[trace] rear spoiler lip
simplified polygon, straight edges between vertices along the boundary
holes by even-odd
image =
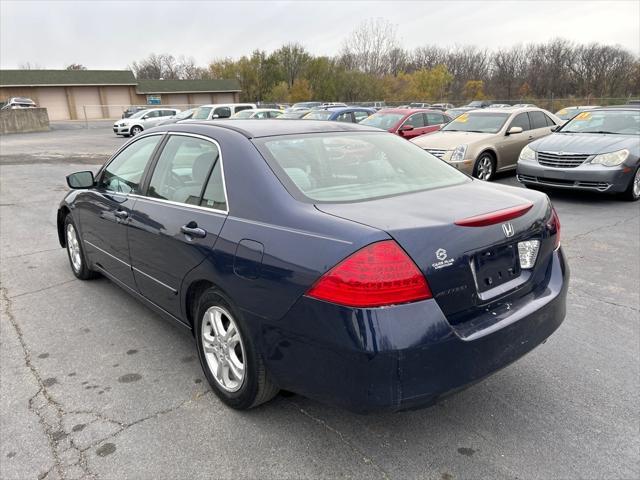
[[[491,212],[470,217],[455,221],[455,225],[466,227],[479,227],[492,225],[504,222],[521,216],[527,213],[535,205],[529,201],[528,203]]]

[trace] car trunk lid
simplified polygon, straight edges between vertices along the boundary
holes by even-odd
[[[479,308],[510,295],[523,295],[543,279],[534,275],[548,259],[554,247],[546,224],[551,214],[550,204],[545,196],[537,192],[477,181],[460,185],[363,202],[336,204],[317,204],[316,208],[326,213],[386,231],[411,257],[426,277],[434,297],[451,323],[464,322],[468,315],[473,315],[473,309]],[[535,238],[541,241],[535,268],[527,271],[520,268],[518,257],[518,242]],[[522,209],[514,218],[480,226],[466,226],[455,223],[493,212],[503,212]]]

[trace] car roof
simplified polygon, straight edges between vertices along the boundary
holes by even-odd
[[[634,110],[632,111],[640,110],[640,105],[636,105],[632,104],[630,105],[626,104],[628,105],[614,105],[599,107],[594,108],[594,110],[614,110],[618,111],[623,110]]]
[[[501,107],[493,108],[490,106],[483,109],[476,109],[472,111],[475,112],[501,113],[517,114],[525,112],[540,111],[545,111],[537,107]]]
[[[235,106],[254,106],[257,104],[251,103],[222,103],[220,104],[207,104],[199,105],[199,107],[216,107]]]
[[[379,128],[366,126],[358,124],[342,122],[333,122],[309,120],[301,120],[293,119],[285,121],[274,119],[265,119],[261,120],[247,119],[236,120],[232,119],[227,119],[220,121],[211,121],[187,120],[180,123],[181,126],[196,126],[204,130],[211,127],[224,128],[235,131],[243,135],[247,138],[256,138],[285,135],[292,135],[316,133],[357,132],[382,132]],[[166,128],[160,127],[162,129],[171,129],[173,125],[168,125]]]

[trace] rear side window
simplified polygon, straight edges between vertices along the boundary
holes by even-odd
[[[467,182],[468,177],[415,145],[397,136],[384,133],[311,134],[258,139],[253,141],[293,196],[303,201],[320,202],[352,202],[425,190]]]
[[[145,169],[152,155],[162,136],[163,135],[152,135],[141,139],[131,144],[118,154],[107,166],[103,171],[98,186],[107,190],[123,193],[135,193],[139,191],[140,183]]]
[[[202,198],[200,204],[201,206],[225,211],[227,210],[227,205],[223,181],[221,162],[219,159],[215,164],[210,176]]]
[[[547,122],[544,113],[539,111],[528,112],[530,118],[531,124],[531,129],[546,128],[547,126]]]
[[[428,113],[426,114],[427,120],[427,124],[430,125],[435,125],[445,123],[444,117],[442,114],[432,113]]]
[[[243,105],[245,106],[236,106],[235,108],[235,112],[243,111],[244,110],[253,109],[253,107],[248,105]]]
[[[556,124],[549,116],[545,114],[545,118],[547,126],[555,126]]]
[[[203,190],[213,166],[219,158],[219,152],[217,146],[213,143],[202,139],[177,135],[169,138],[165,145],[154,170],[148,189],[148,196],[170,201],[195,205],[200,205]]]
[[[531,129],[530,124],[529,117],[527,113],[521,113],[517,115],[516,115],[512,122],[510,126],[510,128],[515,127],[520,127],[525,131],[529,130]]]

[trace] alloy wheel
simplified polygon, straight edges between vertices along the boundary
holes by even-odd
[[[640,169],[639,167],[636,171],[635,176],[633,182],[633,188],[632,192],[634,197],[636,198],[640,197]]]
[[[67,224],[67,246],[72,265],[76,272],[80,272],[82,265],[82,260],[80,247],[76,231],[72,223]]]
[[[486,181],[490,179],[493,173],[493,163],[491,158],[487,156],[483,156],[479,161],[477,169],[477,176],[480,180],[484,180]]]
[[[205,312],[203,321],[201,334],[203,350],[208,367],[219,386],[229,392],[236,392],[242,387],[246,374],[246,358],[244,346],[239,329],[231,314],[221,306],[212,306]]]

